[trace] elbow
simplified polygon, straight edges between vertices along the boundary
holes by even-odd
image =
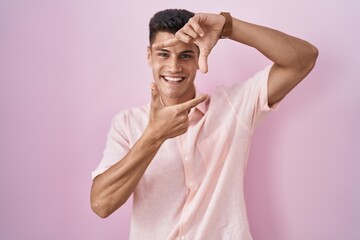
[[[117,190],[119,191],[117,192],[111,192],[111,190],[103,190],[105,189],[101,183],[98,179],[94,179],[94,181],[91,189],[90,198],[90,203],[92,211],[96,214],[101,218],[106,218],[109,216],[119,208],[126,202],[130,195],[124,195],[124,191]]]
[[[90,205],[93,212],[101,218],[106,218],[111,214],[109,201],[108,201],[106,197],[104,198],[98,190],[99,189],[97,186],[95,181],[94,181],[91,189],[90,196]]]
[[[296,53],[295,52],[296,57],[291,61],[290,62],[291,67],[292,65],[293,70],[300,74],[301,78],[302,79],[310,73],[315,66],[319,53],[318,49],[310,43],[305,43],[307,44],[304,44],[302,49]]]
[[[315,46],[311,45],[310,48],[309,53],[310,51],[309,56],[310,67],[311,69],[315,66],[317,58],[318,58],[319,52],[319,51]]]
[[[307,72],[309,72],[314,68],[319,54],[319,50],[316,47],[309,43],[309,45],[306,52],[305,58],[302,59],[304,60],[303,63],[304,63],[303,65]]]
[[[93,212],[101,218],[106,218],[111,215],[114,211],[121,207],[126,201],[126,200],[115,201],[114,202],[112,198],[105,199],[101,199],[93,197],[91,199],[91,208]]]
[[[92,200],[91,201],[91,208],[93,212],[101,218],[106,218],[111,215],[112,212],[108,210],[110,209],[104,204],[100,202],[102,201]]]

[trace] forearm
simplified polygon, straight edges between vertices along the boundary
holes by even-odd
[[[262,26],[250,23],[233,18],[233,32],[230,38],[236,41],[255,48],[272,61],[279,66],[285,68],[292,68],[305,67],[315,61],[316,49],[309,43],[305,41],[276,30]]]
[[[105,172],[94,179],[91,191],[91,204],[93,211],[101,217],[106,217],[108,216],[124,204],[133,192],[144,173],[159,149],[163,141],[155,139],[149,130],[146,130],[124,158]]]

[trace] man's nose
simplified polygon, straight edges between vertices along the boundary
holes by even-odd
[[[182,67],[180,61],[177,59],[171,59],[169,62],[168,67],[169,65],[169,71],[173,73],[180,72],[182,71]]]

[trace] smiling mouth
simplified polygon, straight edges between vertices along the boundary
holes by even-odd
[[[174,77],[166,76],[162,76],[163,79],[167,82],[174,83],[178,83],[182,82],[185,78],[186,77]]]

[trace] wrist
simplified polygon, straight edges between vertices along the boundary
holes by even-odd
[[[231,37],[233,30],[233,24],[232,17],[229,12],[221,12],[220,15],[222,15],[225,19],[225,23],[224,23],[220,37],[220,39],[227,39]]]
[[[165,139],[161,136],[160,132],[148,125],[147,126],[144,131],[142,135],[142,138],[150,145],[156,148],[161,146],[166,139]]]

